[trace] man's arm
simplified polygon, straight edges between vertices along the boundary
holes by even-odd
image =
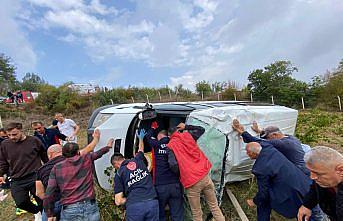
[[[93,161],[98,159],[100,158],[110,150],[113,146],[114,139],[112,138],[108,141],[107,146],[106,146],[95,152],[91,153],[90,152],[91,158]]]
[[[123,192],[121,192],[116,194],[115,195],[115,204],[118,206],[122,205],[126,203],[126,198],[124,196]]]
[[[155,130],[153,128],[149,128],[151,129],[147,130],[147,132],[145,136],[145,138],[150,147],[152,147],[153,148],[158,146],[158,140],[153,138],[153,135]]]
[[[237,131],[240,136],[242,136],[243,140],[245,143],[254,142],[260,142],[263,140],[258,138],[257,138],[251,135],[251,134],[244,130],[244,128],[237,119],[234,119],[232,123],[232,128],[236,131]]]
[[[67,136],[63,135],[65,134],[60,133],[60,131],[56,129],[51,129],[54,130],[55,133],[58,138],[64,141],[67,139]]]
[[[192,136],[194,140],[198,140],[202,135],[205,131],[205,129],[204,128],[200,126],[190,125],[186,125],[183,123],[181,123],[177,126],[178,130],[188,130],[189,132]]]
[[[145,137],[147,133],[146,134],[145,129],[139,129],[141,130],[137,131],[137,136],[139,140],[139,147],[138,152],[140,152],[140,151],[144,153],[144,137]]]
[[[115,200],[115,204],[119,206],[120,205],[122,205],[126,203],[126,198],[124,196],[124,187],[121,179],[118,173],[116,173],[114,179],[114,188]]]
[[[258,206],[265,205],[263,204],[268,203],[270,198],[269,193],[270,184],[269,180],[269,176],[265,175],[258,175],[260,174],[256,175],[258,188],[258,192],[257,193],[253,199],[253,202]]]
[[[80,129],[80,126],[76,124],[73,120],[71,120],[73,124],[72,126],[74,129],[73,137],[74,135],[75,137],[78,133]]]
[[[49,178],[48,185],[46,190],[44,200],[43,198],[43,203],[44,209],[47,215],[47,217],[53,217],[55,216],[54,212],[55,202],[56,193],[58,189],[56,178],[56,171],[55,167],[54,167],[51,172]]]
[[[203,134],[205,131],[205,129],[204,128],[200,126],[190,125],[185,125],[185,129],[192,135],[193,139],[197,141]]]
[[[93,139],[86,147],[81,150],[80,151],[80,155],[84,155],[93,151],[94,151],[95,146],[98,144],[100,137],[100,133],[99,129],[96,129],[93,133]],[[108,143],[108,144],[112,145],[109,143]]]
[[[45,195],[45,189],[41,181],[40,180],[36,180],[35,184],[36,190],[36,194],[39,198],[43,200]]]
[[[303,204],[306,208],[311,209],[313,208],[319,203],[318,198],[317,187],[315,182],[314,180],[312,184],[311,184],[309,192],[304,196]]]
[[[313,182],[308,193],[305,196],[303,201],[303,205],[299,208],[297,216],[298,220],[298,221],[302,221],[304,220],[309,221],[312,213],[311,211],[319,202],[316,184],[314,180]]]
[[[39,139],[35,137],[36,139],[36,141],[39,153],[41,160],[45,163],[49,161],[46,150],[45,149],[43,144],[40,139]]]
[[[6,159],[5,160],[4,149],[0,144],[0,184],[5,183],[4,174],[8,172],[9,169],[9,165]]]

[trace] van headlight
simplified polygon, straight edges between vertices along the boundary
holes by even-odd
[[[93,125],[92,123],[92,127],[94,127],[94,128],[99,126],[109,119],[113,114],[109,113],[99,113],[94,120]]]

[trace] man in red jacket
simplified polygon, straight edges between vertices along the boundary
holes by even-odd
[[[202,211],[200,201],[200,194],[203,193],[215,220],[220,221],[224,221],[225,219],[218,205],[215,192],[214,184],[208,174],[212,166],[211,163],[197,145],[196,140],[205,132],[204,128],[199,126],[185,125],[184,123],[180,123],[176,128],[173,128],[169,131],[170,135],[170,142],[168,143],[168,147],[173,150],[174,153],[178,162],[180,173],[180,180],[185,189],[186,189],[187,195],[192,212],[194,221],[202,221]]]

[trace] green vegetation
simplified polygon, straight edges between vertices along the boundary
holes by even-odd
[[[304,98],[306,108],[319,108],[323,110],[338,110],[338,95],[343,99],[343,59],[336,68],[322,76],[314,76],[311,82],[307,83],[293,78],[292,75],[299,70],[289,61],[276,61],[267,66],[262,69],[253,70],[248,77],[249,84],[241,89],[235,81],[211,82],[202,80],[195,84],[195,92],[184,88],[182,84],[172,88],[167,85],[163,87],[157,88],[140,87],[130,86],[127,89],[122,87],[111,89],[104,88],[94,95],[90,96],[81,96],[68,87],[73,82],[68,82],[63,85],[58,87],[50,85],[36,73],[28,73],[23,77],[22,81],[17,80],[16,75],[16,68],[10,58],[0,53],[0,95],[5,96],[7,91],[26,90],[34,91],[40,93],[36,103],[42,111],[50,113],[57,112],[63,112],[72,113],[84,107],[95,107],[115,103],[148,102],[146,101],[155,102],[180,101],[211,100],[250,100],[251,93],[255,102],[264,102],[271,103],[271,96],[273,96],[275,104],[284,105],[290,107],[301,108],[301,98]]]

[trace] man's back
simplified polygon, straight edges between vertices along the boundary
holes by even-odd
[[[167,146],[174,151],[177,160],[179,165],[180,173],[180,180],[184,187],[187,188],[191,186],[196,183],[208,174],[212,166],[210,162],[202,151],[201,151],[196,142],[190,133],[186,131],[182,133],[178,132],[173,133],[171,137],[170,141]]]
[[[305,165],[304,156],[305,153],[303,149],[299,140],[292,136],[288,135],[281,139],[276,139],[266,140],[255,137],[254,137],[246,131],[244,131],[241,135],[245,143],[254,142],[259,142],[257,143],[266,142],[272,145],[279,151],[290,161],[306,174],[309,175],[309,172]],[[262,147],[264,146],[263,144]]]
[[[161,185],[175,183],[179,183],[179,177],[173,172],[171,170],[169,166],[168,159],[168,152],[171,150],[167,147],[167,143],[168,145],[170,139],[166,136],[159,140],[156,139],[152,137],[154,130],[150,129],[145,137],[150,147],[152,148],[154,157],[153,174],[154,184],[157,185]]]
[[[298,208],[301,206],[301,197],[307,193],[311,184],[311,180],[298,168],[276,149],[270,146],[264,146],[261,151],[252,169],[252,173],[256,176],[259,184],[259,191],[254,200],[258,202],[268,202],[269,200],[272,208],[284,216],[290,218],[296,216]]]
[[[125,160],[121,165],[115,177],[115,193],[123,192],[127,197],[127,204],[132,204],[136,202],[140,202],[148,200],[156,199],[156,193],[152,181],[151,177],[143,161],[144,155],[142,152],[138,152],[135,158],[129,160]]]
[[[61,203],[62,205],[75,203],[81,200],[92,199],[95,197],[93,189],[93,177],[92,161],[91,154],[86,154],[88,155],[80,156],[79,155],[66,159],[60,163],[56,164],[52,170],[52,172],[56,178],[57,185],[58,185],[61,192]]]

